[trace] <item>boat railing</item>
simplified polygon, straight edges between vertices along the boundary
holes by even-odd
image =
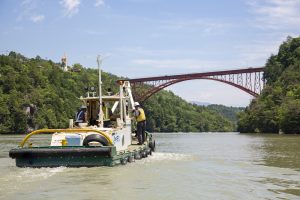
[[[23,148],[25,144],[31,136],[42,133],[55,133],[60,132],[69,133],[73,133],[75,134],[81,132],[93,132],[101,135],[106,138],[110,145],[113,145],[113,142],[109,136],[104,132],[99,130],[91,129],[39,129],[41,130],[36,130],[26,135],[20,144],[20,147]]]

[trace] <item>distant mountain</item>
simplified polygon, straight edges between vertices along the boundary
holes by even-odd
[[[205,102],[194,101],[190,101],[190,103],[195,104],[201,106],[206,106],[211,105],[211,103]]]
[[[207,102],[191,101],[190,103],[200,106],[205,106],[207,109],[212,110],[219,114],[230,121],[234,124],[236,125],[238,120],[237,118],[237,114],[245,109],[244,107],[236,107],[221,105],[216,104],[212,104]]]
[[[238,119],[237,116],[238,113],[243,111],[246,109],[243,107],[230,107],[222,105],[212,104],[211,104],[206,107],[209,109],[215,110],[218,114],[219,114],[235,124],[237,124]]]

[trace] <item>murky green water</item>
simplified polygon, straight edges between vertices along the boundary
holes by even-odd
[[[15,167],[14,160],[8,158],[8,151],[17,145],[22,136],[0,136],[0,199],[62,199],[66,200],[87,199],[131,199],[155,200],[196,199],[252,199],[300,199],[300,136],[278,135],[244,135],[232,133],[169,134],[168,134],[155,134],[158,150],[152,157],[122,166],[113,167],[81,168],[61,168],[24,169]],[[42,141],[50,136],[39,136],[37,141]]]

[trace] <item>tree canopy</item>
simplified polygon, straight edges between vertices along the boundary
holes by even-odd
[[[241,132],[253,132],[276,133],[280,132],[289,133],[300,133],[300,37],[294,38],[288,37],[286,41],[280,46],[279,51],[277,55],[271,55],[266,64],[264,73],[264,77],[266,81],[266,85],[261,94],[258,98],[253,100],[249,106],[245,110],[239,114],[238,129]]]
[[[20,54],[15,52],[10,52],[9,55],[0,55],[0,133],[24,133],[32,129],[45,128],[64,128],[68,126],[68,119],[74,118],[75,113],[81,104],[79,97],[86,94],[84,88],[98,85],[98,73],[96,69],[86,68],[77,63],[70,67],[68,72],[63,71],[60,63],[54,63],[53,61],[43,59],[39,56],[32,58],[27,58]],[[234,123],[222,116],[214,109],[207,108],[202,106],[192,105],[171,92],[163,90],[146,101],[143,105],[147,115],[147,128],[149,131],[164,132],[179,132],[222,131],[233,131],[235,127]],[[103,72],[102,75],[103,89],[105,94],[110,88],[114,94],[119,90],[115,80],[122,78],[109,73]],[[293,105],[286,104],[288,108]]]

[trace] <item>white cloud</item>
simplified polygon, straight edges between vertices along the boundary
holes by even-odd
[[[275,32],[271,33],[267,33],[266,35],[263,34],[259,40],[255,39],[257,40],[250,41],[246,43],[242,43],[233,47],[240,53],[236,56],[239,56],[239,58],[245,67],[262,66],[266,63],[267,59],[272,55],[270,54],[277,54],[280,46],[287,38],[287,36],[296,37],[300,36],[298,35],[300,34],[289,32],[290,33],[284,32],[280,32],[276,33]]]
[[[188,72],[183,70],[188,70],[189,72],[188,73],[192,72],[191,71],[195,72],[214,71],[214,69],[224,69],[224,63],[220,61],[221,62],[215,61],[206,61],[194,59],[136,59],[132,60],[133,65],[134,64],[145,66],[157,69],[179,70],[183,72]]]
[[[89,29],[87,30],[82,31],[86,34],[94,36],[98,36],[103,35],[106,33],[102,31],[98,31]]]
[[[18,21],[26,19],[27,20],[29,20],[35,23],[42,22],[44,20],[45,16],[42,14],[36,14],[38,9],[38,1],[36,0],[25,0],[21,2],[20,7],[21,5],[21,10],[18,17],[17,18]]]
[[[115,53],[121,55],[128,57],[134,55],[138,57],[144,57],[142,58],[149,57],[161,58],[172,57],[185,57],[190,56],[188,57],[195,56],[203,56],[206,52],[205,50],[199,49],[186,49],[182,52],[182,48],[172,48],[174,49],[167,48],[162,49],[158,48],[154,49],[146,48],[142,46],[128,46],[124,47],[118,47],[113,50],[117,52]]]
[[[200,30],[203,34],[208,35],[206,34],[218,33],[225,30],[226,28],[231,27],[234,25],[225,22],[217,21],[209,19],[178,19],[180,20],[175,20],[161,21],[161,28],[173,31],[186,30],[195,30],[199,31]]]
[[[79,12],[79,10],[80,0],[64,0],[59,3],[63,6],[64,10],[64,15],[70,18],[71,17]]]
[[[270,56],[272,54],[276,54],[278,50],[279,45],[283,42],[284,39],[279,40],[275,40],[273,37],[274,40],[254,41],[250,43],[242,44],[235,46],[235,48],[239,53],[239,55],[237,55],[245,67],[251,67],[255,66],[260,67],[257,65],[264,65],[266,61]]]
[[[35,0],[23,0],[21,3],[22,6],[27,5],[31,5],[34,1]]]
[[[286,28],[284,29],[300,26],[300,1],[298,0],[259,0],[261,1],[255,0],[251,0],[247,3],[250,5],[250,9],[256,16],[256,22],[255,20],[256,26],[257,26],[261,28],[279,29]]]
[[[95,4],[93,5],[96,7],[100,7],[105,5],[105,1],[103,0],[96,0]]]
[[[22,1],[20,5],[20,9],[19,14],[17,18],[18,21],[22,20],[30,15],[30,13],[32,13],[36,8],[36,2],[33,0],[26,0]]]
[[[32,17],[31,15],[31,19],[30,17],[31,21],[33,21],[34,23],[38,23],[43,21],[45,17],[44,15],[33,15]]]

